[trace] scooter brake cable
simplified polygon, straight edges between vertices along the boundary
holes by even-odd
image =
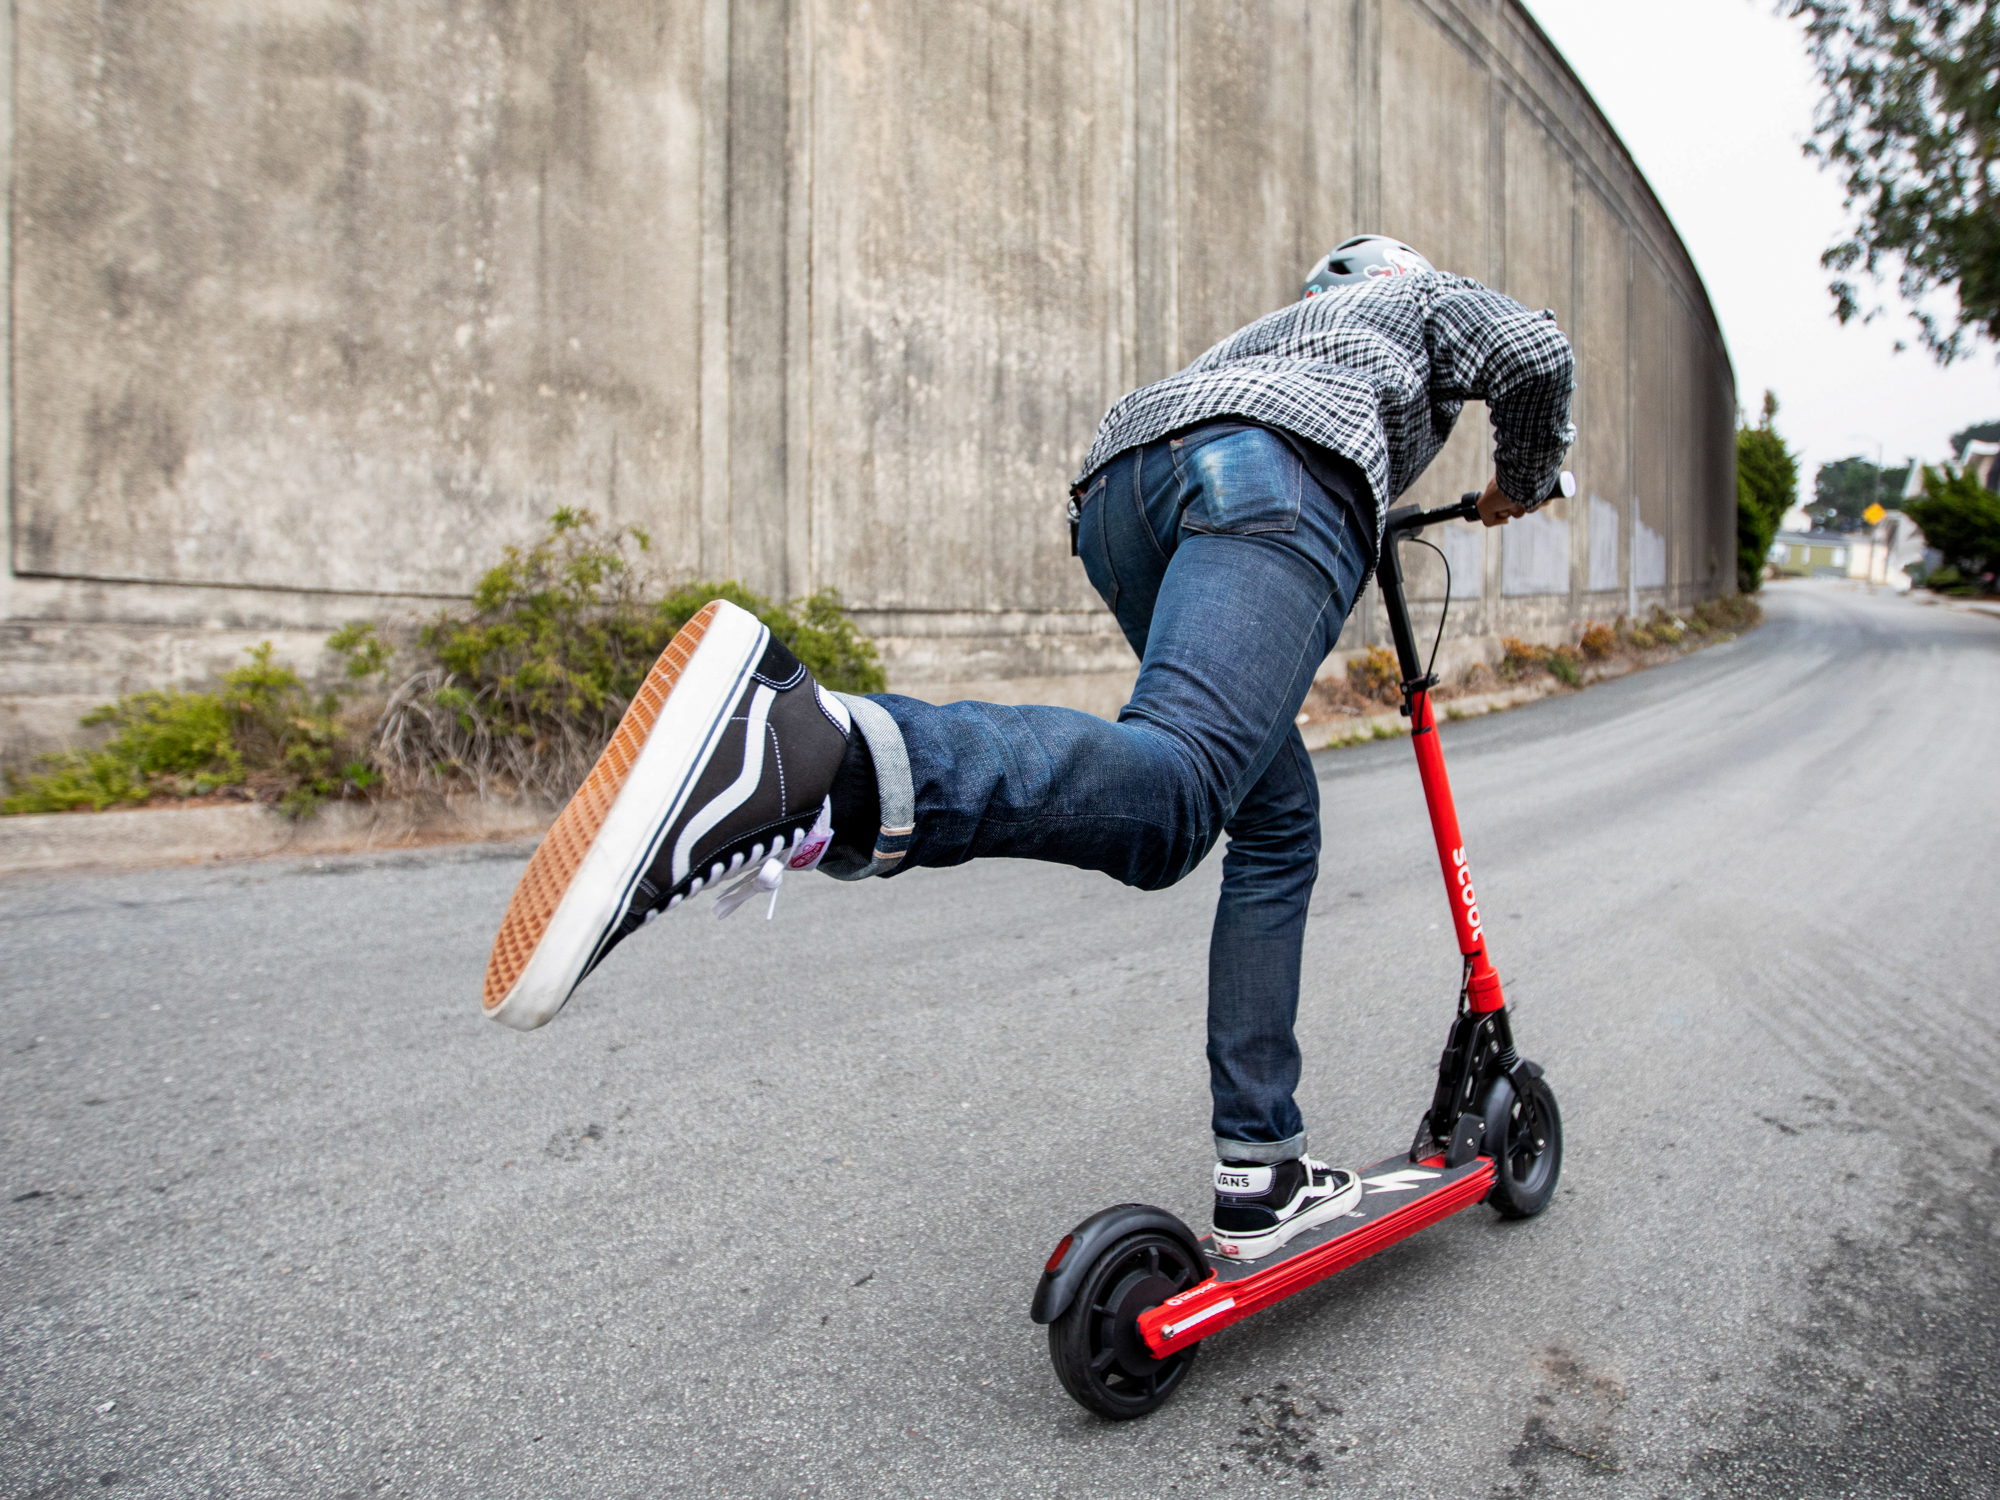
[[[1448,559],[1439,547],[1418,535],[1409,539],[1430,549],[1439,556],[1445,572],[1446,593],[1430,657],[1425,669],[1426,678],[1432,676],[1438,651],[1449,610],[1451,598],[1451,571]]]

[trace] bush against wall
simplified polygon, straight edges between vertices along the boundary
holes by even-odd
[[[46,771],[10,781],[9,795],[0,800],[0,813],[13,814],[93,809],[220,794],[274,802],[290,815],[304,815],[328,797],[364,793],[379,779],[360,750],[338,694],[310,692],[293,670],[274,663],[269,641],[249,650],[250,662],[228,673],[218,692],[149,691],[123,697],[84,716],[83,726],[111,725],[113,733],[101,748],[42,757]]]
[[[1779,406],[1773,392],[1765,391],[1761,419],[1755,427],[1739,426],[1737,434],[1738,485],[1738,583],[1740,592],[1754,592],[1760,588],[1769,551],[1785,513],[1795,504],[1797,489],[1797,464],[1773,426]]]
[[[480,580],[469,615],[441,614],[423,627],[410,654],[415,664],[391,689],[373,744],[373,760],[398,791],[443,790],[458,786],[564,798],[582,781],[659,652],[710,599],[726,599],[756,616],[832,690],[879,692],[887,683],[875,647],[856,629],[831,589],[781,606],[733,581],[690,582],[661,593],[646,566],[651,539],[640,529],[606,527],[588,511],[560,509],[551,517],[548,533],[529,549],[507,548],[503,560]],[[359,625],[331,643],[348,655],[350,673],[391,681],[393,658],[373,631]]]
[[[637,528],[608,528],[587,511],[563,509],[552,515],[547,533],[528,549],[510,547],[478,583],[468,613],[441,612],[398,648],[375,621],[351,622],[326,642],[346,667],[340,691],[314,693],[263,644],[212,693],[146,692],[100,707],[81,722],[114,730],[104,747],[43,758],[44,771],[10,780],[3,813],[52,812],[214,796],[274,802],[294,817],[308,814],[327,798],[462,790],[565,798],[586,775],[657,656],[680,628],[711,599],[726,599],[755,615],[831,689],[871,693],[887,686],[878,654],[829,589],[782,606],[731,581],[660,587],[645,567],[650,539]]]

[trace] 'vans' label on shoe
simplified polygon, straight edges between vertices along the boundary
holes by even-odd
[[[1214,1188],[1217,1193],[1232,1196],[1260,1196],[1269,1192],[1273,1183],[1273,1168],[1269,1166],[1243,1167],[1231,1167],[1218,1163],[1214,1170]]]

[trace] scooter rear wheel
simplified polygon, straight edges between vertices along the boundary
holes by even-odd
[[[1115,1241],[1093,1264],[1064,1313],[1048,1325],[1051,1360],[1064,1389],[1083,1407],[1115,1421],[1146,1415],[1164,1403],[1184,1379],[1200,1345],[1194,1345],[1163,1360],[1153,1358],[1138,1329],[1138,1316],[1201,1280],[1208,1273],[1176,1239],[1164,1234],[1146,1231]]]
[[[1553,1093],[1543,1078],[1533,1078],[1519,1095],[1510,1079],[1500,1076],[1490,1083],[1483,1108],[1485,1149],[1496,1165],[1496,1179],[1486,1200],[1503,1218],[1524,1219],[1540,1213],[1552,1198],[1559,1179],[1563,1146],[1561,1118]]]

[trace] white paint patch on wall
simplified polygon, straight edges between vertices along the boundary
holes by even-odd
[[[1502,595],[1568,594],[1570,584],[1570,524],[1545,508],[1507,523],[1503,535]]]
[[[1666,541],[1664,536],[1638,521],[1632,543],[1632,557],[1631,562],[1633,586],[1639,589],[1665,587],[1667,579]]]
[[[1484,528],[1476,525],[1448,524],[1432,532],[1432,537],[1445,556],[1450,576],[1450,598],[1477,598],[1483,591]]]
[[[1588,589],[1594,592],[1614,590],[1620,586],[1619,519],[1618,507],[1593,493],[1590,497],[1588,517],[1589,533],[1589,560]]]

